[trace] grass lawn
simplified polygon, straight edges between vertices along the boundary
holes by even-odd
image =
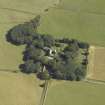
[[[39,28],[39,32],[41,33],[45,33],[53,35],[55,35],[55,37],[65,37],[74,38],[88,42],[91,44],[96,45],[105,46],[105,12],[104,13],[105,7],[105,1],[103,0],[98,0],[100,1],[94,0],[62,0],[60,4],[57,7],[49,9],[49,11],[44,15],[43,16],[41,20],[41,24]]]
[[[39,102],[41,95],[42,89],[43,88],[39,87],[40,82],[36,77],[35,79],[35,75],[30,75],[30,76],[20,73],[15,74],[17,73],[1,72],[0,73],[0,105],[38,105],[39,103]]]
[[[82,82],[69,82],[61,81],[55,82],[57,81],[52,81],[52,85],[49,88],[46,101],[45,104],[46,105],[104,105],[105,103],[105,98],[104,100],[105,94],[105,85],[101,85],[88,83]]]

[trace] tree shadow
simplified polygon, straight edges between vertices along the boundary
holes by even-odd
[[[45,87],[45,83],[43,83],[39,85],[42,89],[43,88]]]

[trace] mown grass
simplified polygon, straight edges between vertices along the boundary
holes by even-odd
[[[39,28],[39,32],[42,33],[54,35],[56,37],[62,37],[75,38],[84,41],[88,42],[91,44],[96,45],[105,46],[105,26],[105,14],[104,9],[105,11],[105,5],[104,7],[105,1],[103,0],[98,1],[96,0],[87,0],[89,1],[83,0],[62,0],[60,4],[54,8],[50,9],[49,10],[42,18],[41,22],[41,26]]]
[[[104,96],[105,98],[105,85],[101,85],[89,83],[81,82],[73,82],[57,81],[59,82],[52,81],[52,85],[49,88],[47,98],[45,104],[46,105],[104,105],[105,103]]]

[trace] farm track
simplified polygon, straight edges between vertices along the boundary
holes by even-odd
[[[87,79],[83,81],[85,82],[95,84],[101,85],[105,85],[105,81],[92,79]]]
[[[40,104],[38,105],[44,105],[45,103],[46,98],[48,90],[49,80],[45,80],[45,85],[43,89],[42,96],[41,94]]]
[[[7,69],[0,69],[0,72],[8,72],[15,73],[19,73],[20,71],[19,70],[15,70]]]

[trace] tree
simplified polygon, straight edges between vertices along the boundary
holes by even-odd
[[[24,43],[30,44],[31,42],[32,44],[33,38],[32,36],[27,36],[25,37],[24,38]]]
[[[24,44],[24,36],[20,31],[20,29],[21,25],[17,25],[19,26],[16,26],[10,30],[9,31],[7,35],[7,40],[12,43],[17,45],[20,44]]]
[[[72,41],[68,38],[64,38],[59,40],[58,38],[57,42],[62,43],[70,44],[71,42]]]
[[[35,47],[31,48],[30,48],[26,50],[25,54],[25,58],[33,59],[33,60],[37,61],[41,60],[39,59],[42,58],[45,54],[43,50]]]
[[[7,40],[8,41],[16,45],[26,44],[28,41],[28,44],[31,40],[32,41],[34,33],[35,33],[35,27],[36,29],[39,24],[40,16],[35,16],[37,17],[29,22],[23,23],[25,24],[20,24],[16,26],[9,30],[9,31],[6,36]]]
[[[41,19],[40,15],[37,15],[35,18],[30,21],[30,23],[34,26],[32,27],[37,28],[40,24],[40,17]]]
[[[69,80],[73,81],[76,80],[76,76],[74,72],[71,72],[66,74],[66,79]]]
[[[20,24],[12,28],[11,30],[7,33],[7,40],[12,43],[16,45],[21,45],[21,44],[25,44],[27,41],[28,40],[29,43],[29,37],[31,36],[32,33],[35,33],[34,29],[31,26],[27,25],[27,23],[24,24]],[[32,37],[31,37],[31,41],[32,41]],[[28,38],[28,39],[27,39]]]
[[[60,79],[58,80],[64,79],[63,74],[60,70],[56,70],[53,74],[53,78]]]
[[[66,51],[73,52],[74,53],[78,51],[79,49],[79,47],[77,43],[76,42],[71,44],[70,44],[63,50]]]
[[[80,42],[78,43],[79,47],[79,48],[86,49],[87,49],[89,48],[89,44],[85,42]]]
[[[22,69],[21,67],[22,72],[30,74],[28,73],[36,73],[41,71],[42,67],[41,68],[41,63],[40,62],[34,63],[34,61],[33,60],[29,60],[27,61],[23,64]]]
[[[44,46],[51,47],[54,45],[55,45],[55,39],[50,35],[42,35],[42,38],[44,42]]]
[[[88,51],[89,45],[88,43],[80,42],[74,39],[71,40],[67,38],[60,39],[56,39],[54,38],[50,35],[44,35],[37,33],[37,28],[40,24],[40,17],[39,15],[32,19],[31,21],[20,24],[14,27],[8,32],[7,36],[7,40],[12,43],[16,45],[19,45],[26,44],[26,48],[24,52],[23,51],[24,59],[23,57],[24,62],[25,63],[20,66],[22,72],[29,73],[35,73],[39,75],[37,76],[41,79],[47,80],[51,78],[50,77],[57,79],[68,80],[77,80],[77,81],[82,79],[85,77],[86,69],[88,62]],[[80,48],[82,48],[82,50],[86,53],[83,53],[86,59],[83,59],[82,64],[78,64],[78,61],[75,61],[80,58],[78,57],[77,59],[77,57],[80,53]],[[48,69],[44,70],[42,69],[42,66],[46,67]],[[77,66],[79,65],[83,66],[81,67]],[[57,50],[57,51],[55,50],[56,48]],[[54,47],[54,51],[53,49]]]
[[[37,39],[32,41],[32,45],[39,48],[43,48],[44,46],[44,41],[41,39]]]
[[[48,65],[49,60],[47,56],[44,56],[40,58],[40,62],[44,65]]]
[[[38,73],[37,77],[38,75],[38,79],[39,78],[43,80],[49,80],[50,78],[50,76],[47,70],[46,70],[43,72]]]
[[[82,63],[83,65],[87,65],[88,63],[88,59],[83,59]]]
[[[86,69],[83,67],[79,67],[75,70],[76,80],[78,81],[82,80],[84,78],[86,74]]]

